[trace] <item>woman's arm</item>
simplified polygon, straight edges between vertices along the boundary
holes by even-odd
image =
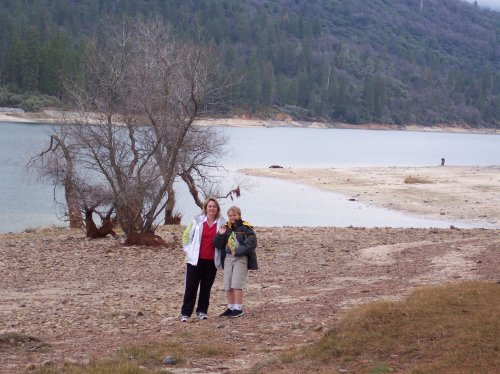
[[[191,237],[192,221],[186,228],[184,231],[182,239],[182,245],[184,246],[188,245],[191,241]]]

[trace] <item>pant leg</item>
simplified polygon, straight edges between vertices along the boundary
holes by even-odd
[[[197,309],[195,310],[198,312],[207,313],[208,311],[211,289],[215,280],[217,270],[213,260],[206,260],[200,259],[198,263],[202,270],[200,286],[200,290]]]
[[[183,304],[181,308],[181,315],[190,316],[192,315],[196,301],[197,293],[201,278],[202,270],[199,266],[195,266],[187,263],[185,283],[185,291],[184,295]]]

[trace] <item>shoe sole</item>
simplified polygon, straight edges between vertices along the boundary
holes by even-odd
[[[234,315],[229,315],[230,318],[238,318],[244,315],[243,311],[241,314],[236,315],[232,316]]]

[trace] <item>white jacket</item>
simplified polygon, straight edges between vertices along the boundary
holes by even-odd
[[[203,226],[206,216],[203,214],[193,218],[190,224],[186,228],[183,235],[182,242],[184,251],[186,254],[185,262],[190,264],[196,266],[198,262],[200,249]],[[214,261],[216,268],[220,268],[222,266],[221,261],[221,257],[219,252],[216,248],[214,257]],[[225,218],[220,217],[216,219],[217,229],[216,227],[217,232],[226,222]]]

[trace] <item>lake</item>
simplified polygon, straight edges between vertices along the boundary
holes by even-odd
[[[444,156],[447,165],[474,165],[483,166],[500,164],[500,135],[427,132],[357,130],[349,129],[262,128],[219,128],[229,138],[228,153],[220,162],[228,170],[224,174],[226,190],[233,185],[233,181],[244,178],[236,171],[241,168],[264,167],[275,164],[287,167],[344,167],[367,166],[427,166],[438,165]],[[402,227],[449,227],[450,221],[424,219],[348,201],[346,196],[284,181],[267,178],[245,177],[245,183],[253,188],[243,192],[242,197],[233,202],[229,200],[220,202],[224,211],[231,205],[236,204],[242,208],[244,218],[257,226],[331,226]],[[18,232],[30,228],[54,224],[66,225],[58,219],[63,209],[55,206],[53,186],[35,182],[35,177],[27,174],[25,166],[30,157],[47,146],[49,126],[37,124],[0,123],[0,232]],[[177,185],[179,209],[185,223],[198,211],[187,191],[181,184]]]

